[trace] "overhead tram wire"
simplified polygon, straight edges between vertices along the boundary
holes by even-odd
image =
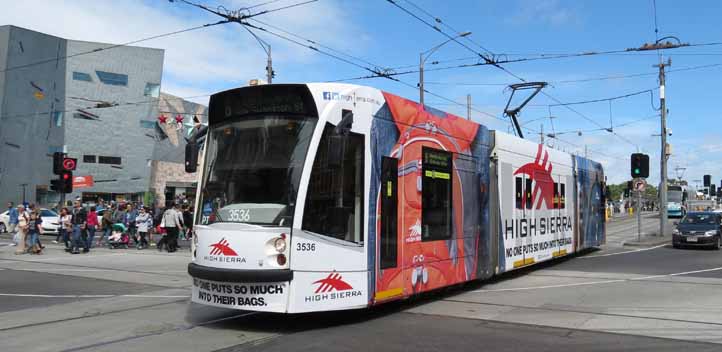
[[[282,34],[276,33],[265,28],[259,27],[254,25],[248,24],[251,28],[265,32],[276,37],[317,52],[335,59],[374,73],[376,77],[389,79],[411,88],[417,89],[416,85],[406,82],[394,77],[393,74],[384,74],[377,72],[370,68],[336,55],[329,53],[314,46],[303,43],[319,43],[296,34],[289,34],[298,39],[290,38]],[[462,107],[466,107],[466,103],[461,103],[449,98],[425,89],[425,92],[440,99]],[[484,111],[478,109],[472,106],[472,111],[479,113],[490,118],[507,124],[509,121]],[[611,158],[622,160],[626,160],[625,158],[611,155],[598,151],[592,150],[596,153]],[[580,148],[580,146],[570,142],[557,138],[560,142]],[[524,126],[524,128],[535,133],[540,133],[537,131]],[[345,56],[354,57],[354,55],[344,54]],[[336,52],[341,52],[335,49],[331,49]],[[329,48],[324,45],[323,47]],[[292,32],[284,31],[288,33]],[[321,47],[321,45],[316,46]]]
[[[442,19],[435,16],[420,6],[416,4],[410,0],[405,0],[406,3],[408,3],[415,8],[428,16],[432,18],[437,22],[449,29],[455,33],[460,33],[462,32],[454,28],[447,23],[442,20]],[[494,56],[494,53],[489,50],[468,36],[464,36],[462,39],[473,44],[477,46],[483,50],[488,55]]]
[[[83,107],[63,110],[56,110],[28,113],[0,115],[0,118],[8,118],[31,117],[39,115],[49,115],[55,113],[64,113],[77,112],[78,110],[82,110],[86,111],[119,108],[149,104],[156,104],[161,100],[183,100],[206,97],[210,96],[215,93],[209,93],[211,94],[206,94],[183,97],[174,97],[157,98],[135,102],[117,103],[109,103],[109,105],[100,105]],[[103,101],[98,101],[90,99],[75,97],[68,97],[72,99],[88,101],[101,103]],[[195,115],[204,115],[206,114],[186,113],[177,112],[180,114]]]
[[[631,74],[624,74],[585,78],[568,80],[552,81],[546,81],[551,85],[567,84],[582,83],[598,81],[634,78],[649,76],[656,76],[660,73],[656,72],[639,73]],[[485,83],[463,82],[441,82],[429,81],[424,84],[431,85],[465,86],[507,86],[512,83]],[[673,72],[690,71],[718,67],[722,67],[722,63],[717,63],[713,64],[710,64],[686,67],[668,70],[667,73]]]
[[[481,53],[460,42],[434,25],[422,19],[417,15],[400,5],[394,0],[387,0],[387,1],[421,22],[447,37],[453,40],[468,50],[478,55],[486,61],[490,63],[495,67],[501,70],[515,78],[523,82],[527,82],[527,80],[495,62]],[[596,121],[590,118],[568,105],[560,105],[573,112],[584,119],[602,128],[604,127]],[[639,146],[628,139],[611,130],[611,133],[626,142],[639,149]],[[539,92],[541,93],[559,104],[564,104],[563,102],[542,90]]]
[[[370,72],[378,76],[394,81],[411,88],[418,88],[414,85],[400,80],[390,75],[368,67],[344,58],[338,55],[333,54],[320,49],[319,47],[331,48],[319,45],[317,41],[310,40],[302,37],[296,34],[292,35],[300,40],[289,38],[289,37],[249,23],[246,21],[236,21],[239,23],[250,27],[251,28],[265,32],[276,37],[304,47],[335,59],[357,67]],[[501,118],[487,112],[472,107],[472,111],[482,114],[490,118],[506,123],[509,122],[505,119]],[[464,107],[466,104],[455,102],[454,100],[425,89],[425,92],[440,99],[451,102]],[[579,147],[578,145],[560,139],[561,142]],[[358,58],[352,55],[343,53],[345,57]],[[309,43],[317,43],[316,46],[306,44],[299,40]],[[334,49],[326,49],[334,52],[341,53],[341,51]],[[531,129],[525,127],[525,129],[538,133]],[[609,157],[615,158],[615,157],[607,155]],[[292,33],[287,31],[287,33]]]
[[[237,22],[255,17],[257,16],[288,9],[316,2],[319,0],[308,0],[277,8],[259,11],[255,13],[241,14],[243,12],[251,8],[241,7],[236,11],[229,10],[223,6],[220,6],[215,10],[206,5],[205,5],[187,0],[169,0],[169,2],[180,2],[196,7],[225,18],[230,21]],[[262,5],[252,6],[255,7]]]
[[[5,68],[7,69],[0,70],[1,74],[2,73],[34,66],[71,58],[83,55],[87,55],[120,47],[123,47],[142,42],[178,34],[228,23],[231,21],[222,20],[221,21],[188,28],[166,33],[143,38],[119,44],[115,44],[105,47],[101,47],[88,51],[81,52],[61,57],[50,58],[26,64]]]

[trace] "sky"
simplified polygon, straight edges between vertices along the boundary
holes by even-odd
[[[656,0],[657,37],[653,0],[578,1],[574,0],[395,0],[397,4],[432,24],[435,18],[441,19],[440,29],[449,34],[470,31],[469,41],[448,42],[427,59],[425,78],[427,90],[444,98],[426,94],[425,104],[466,117],[466,95],[471,94],[473,105],[472,119],[492,129],[513,133],[509,119],[502,114],[511,92],[506,85],[521,82],[509,73],[527,80],[550,82],[519,114],[527,139],[540,141],[539,131],[558,133],[556,138],[544,138],[547,145],[574,153],[585,154],[604,165],[610,184],[629,180],[629,154],[639,151],[650,155],[650,184],[659,183],[660,134],[658,65],[660,58],[655,51],[549,59],[503,64],[505,71],[489,65],[433,71],[437,67],[476,63],[479,52],[499,60],[537,58],[541,55],[607,51],[637,47],[671,35],[688,44],[722,43],[722,2],[703,0]],[[339,57],[347,54],[364,61],[347,58],[371,69],[409,66],[395,71],[416,70],[420,54],[448,39],[387,0],[321,0],[304,5],[259,15],[250,23],[283,34],[268,24],[317,43]],[[672,150],[668,171],[670,179],[681,175],[692,184],[708,173],[716,183],[722,178],[722,133],[718,127],[720,92],[718,81],[722,78],[722,44],[663,50],[662,60],[671,59],[665,91]],[[1,0],[0,24],[14,25],[70,39],[114,43],[122,43],[218,21],[218,17],[191,6],[165,0],[78,0],[21,2]],[[254,38],[238,23],[229,23],[143,42],[136,45],[165,49],[162,91],[207,105],[208,94],[249,84],[249,79],[265,78],[266,55]],[[257,36],[271,45],[276,76],[273,83],[321,82],[369,75],[369,71],[257,30]],[[407,85],[382,78],[349,81],[371,86],[418,101],[418,73],[396,76]],[[198,3],[231,11],[258,5],[243,13],[277,9],[303,0],[207,0]],[[647,90],[652,90],[625,98],[566,107],[550,105],[616,97]],[[598,80],[587,79],[626,76],[632,77]],[[615,134],[600,129],[611,127]]]

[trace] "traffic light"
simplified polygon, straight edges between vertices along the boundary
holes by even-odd
[[[61,174],[59,179],[60,183],[60,192],[63,193],[72,193],[73,191],[73,176],[72,171],[70,171],[64,170]]]
[[[60,193],[62,189],[62,180],[58,178],[59,179],[54,179],[50,180],[51,186],[50,184],[50,189],[53,191]]]
[[[711,181],[711,175],[704,175],[703,178],[703,186],[706,187],[710,187]]]
[[[649,156],[645,154],[639,153],[633,153],[630,158],[631,162],[631,176],[634,178],[647,178],[649,175]]]
[[[62,173],[63,169],[63,162],[65,155],[65,153],[59,152],[54,152],[53,155],[53,172],[55,175],[59,175]]]

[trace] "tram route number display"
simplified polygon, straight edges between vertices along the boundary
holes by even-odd
[[[195,278],[193,280],[195,299],[212,304],[234,306],[251,306],[260,307],[269,305],[268,300],[274,296],[282,296],[287,289],[287,283],[260,283],[248,284],[211,282]]]
[[[516,256],[524,254],[527,255],[555,248],[566,246],[572,244],[572,238],[564,238],[562,239],[557,239],[521,245],[505,248],[505,255],[507,258]]]

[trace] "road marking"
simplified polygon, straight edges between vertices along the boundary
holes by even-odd
[[[722,270],[722,266],[714,268],[676,273],[646,276],[635,278],[623,279],[607,280],[576,283],[552,285],[538,286],[516,288],[496,289],[483,289],[471,291],[468,293],[502,292],[515,291],[533,290],[537,289],[558,288],[581,286],[614,283],[648,280],[651,279],[670,276],[679,276],[692,274],[705,272],[718,271]]]
[[[17,297],[40,298],[65,298],[69,299],[88,298],[118,298],[122,297],[133,298],[189,298],[191,295],[136,295],[130,294],[114,295],[110,294],[86,295],[60,295],[38,294],[27,294],[5,293],[0,293],[0,296],[7,297]]]
[[[667,245],[668,244],[661,244],[663,245],[653,246],[655,247],[644,248],[633,250],[628,251],[611,253],[607,254],[603,254],[587,256],[582,256],[576,258],[580,259],[586,259],[600,257],[604,257],[618,255],[631,253],[635,253],[645,251],[651,250],[663,247]]]
[[[18,264],[22,262],[27,263],[47,261],[58,260],[70,259],[87,258],[92,258],[110,256],[115,256],[128,255],[125,253],[112,253],[108,254],[93,254],[73,255],[54,257],[35,258],[21,261],[17,261]],[[16,262],[11,259],[6,259],[6,261],[11,261]]]

